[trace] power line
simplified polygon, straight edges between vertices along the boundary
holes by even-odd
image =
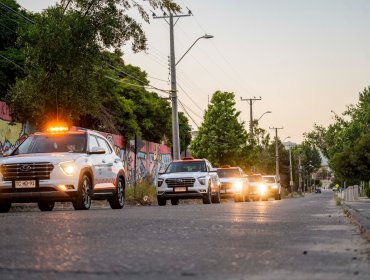
[[[1,2],[0,1],[0,5],[4,10],[9,11],[17,15],[26,21],[30,23],[34,24],[35,22],[27,17],[19,13],[10,7],[5,4]]]
[[[1,57],[14,65],[19,68],[25,73],[27,74],[26,70],[15,62],[13,60],[9,59],[6,57],[0,54],[0,58]]]
[[[168,94],[171,92],[168,90],[161,89],[151,85],[147,82],[141,80],[136,77],[121,70],[117,68],[110,64],[107,65],[112,68],[118,72],[127,76],[142,84],[145,87],[149,87],[156,90],[167,93]]]
[[[107,79],[120,83],[136,87],[145,88],[145,87],[149,87],[151,86],[140,85],[136,84],[123,81],[106,75],[104,77]],[[162,89],[160,93],[157,94],[163,94],[162,90],[163,91]],[[157,90],[156,88],[155,90]]]
[[[187,111],[183,104],[180,100],[179,98],[178,100],[180,105],[184,111],[184,112],[192,121],[197,127],[198,129],[199,127],[198,125],[195,121]]]
[[[191,97],[183,88],[178,82],[177,84],[179,87],[185,94],[196,107],[203,112],[203,109],[201,108],[200,107]]]

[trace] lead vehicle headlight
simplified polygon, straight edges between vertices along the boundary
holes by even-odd
[[[201,185],[205,185],[206,177],[204,176],[200,177],[199,176],[198,180]]]
[[[65,162],[59,163],[59,165],[64,174],[68,176],[72,176],[75,175],[76,168],[75,165],[74,161],[69,161]]]

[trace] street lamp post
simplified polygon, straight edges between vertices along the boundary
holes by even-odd
[[[198,41],[203,38],[208,40],[214,36],[205,34],[207,35],[202,36],[196,40],[180,59],[176,64],[175,56],[174,33],[174,27],[177,22],[178,21],[174,22],[174,18],[178,19],[184,17],[192,16],[191,10],[189,13],[181,15],[182,14],[176,14],[174,15],[171,11],[169,15],[165,14],[162,16],[156,16],[154,12],[153,15],[154,19],[165,19],[168,24],[169,24],[170,28],[170,59],[171,81],[171,92],[172,114],[172,129],[173,151],[173,159],[176,160],[180,158],[180,150],[179,127],[178,114],[177,93],[176,70],[176,66],[183,58],[194,45]],[[169,19],[169,22],[166,20]]]
[[[179,60],[175,64],[175,55],[174,42],[173,29],[172,27],[171,46],[171,89],[172,111],[172,123],[173,153],[173,157],[175,160],[180,159],[180,151],[179,128],[178,116],[177,97],[177,92],[176,71],[176,67],[178,64],[196,43],[201,39],[209,39],[214,37],[210,35],[205,35],[198,38],[190,47]],[[171,23],[171,18],[173,22],[173,20],[170,16],[170,25]]]
[[[258,123],[260,119],[266,114],[272,113],[272,111],[267,111],[263,113],[257,120]]]

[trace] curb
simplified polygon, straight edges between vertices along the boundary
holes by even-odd
[[[362,215],[361,216],[360,212],[355,209],[344,203],[342,205],[343,210],[345,214],[349,219],[351,223],[355,225],[359,228],[362,235],[370,242],[370,227],[367,227],[366,224],[370,224],[368,219]]]

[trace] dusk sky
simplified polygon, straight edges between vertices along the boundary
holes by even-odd
[[[179,89],[179,98],[189,108],[188,112],[197,124],[201,124],[203,113],[207,106],[207,97],[217,90],[234,92],[237,100],[237,108],[242,111],[241,119],[245,121],[248,129],[249,115],[249,107],[247,102],[241,102],[240,97],[262,96],[262,100],[254,104],[254,118],[259,118],[266,110],[272,110],[272,114],[265,115],[260,122],[260,126],[268,130],[270,126],[283,126],[284,130],[280,131],[281,140],[290,135],[294,143],[303,140],[302,134],[312,129],[314,123],[328,125],[332,120],[332,110],[339,114],[344,111],[347,105],[357,103],[358,93],[370,84],[370,1],[366,0],[234,0],[179,0],[178,3],[187,11],[185,7],[189,7],[195,16],[180,19],[175,28],[176,57],[179,58],[196,39],[206,33],[216,36],[212,39],[199,41],[189,53],[179,64],[177,70],[179,84],[185,90]],[[139,66],[155,79],[151,79],[151,84],[164,89],[170,89],[168,81],[169,25],[164,20],[152,20],[150,25],[143,23],[148,39],[148,53],[133,54],[129,44],[123,47],[125,62]],[[32,11],[39,11],[55,3],[55,0],[36,1],[20,0],[21,5]],[[161,11],[156,11],[157,15],[161,15]],[[194,130],[198,128],[192,123]]]

